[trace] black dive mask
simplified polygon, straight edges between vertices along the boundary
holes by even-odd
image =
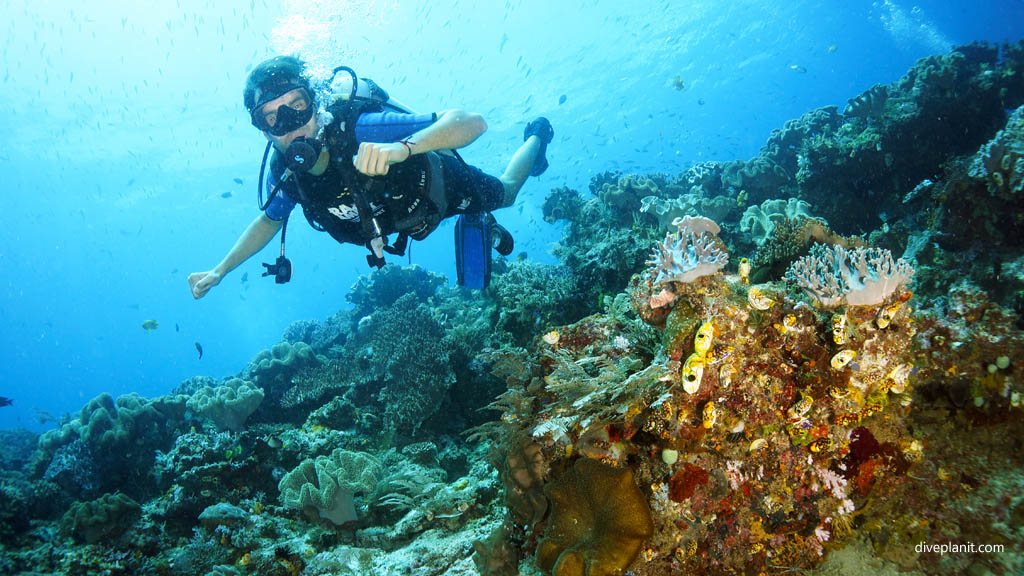
[[[312,117],[314,111],[310,106],[303,110],[296,110],[288,106],[283,106],[278,107],[275,125],[266,129],[270,134],[280,137],[307,124]]]
[[[284,93],[286,94],[295,93],[289,103],[298,105],[299,109],[286,105],[281,105],[275,110],[264,110],[265,102],[256,105],[251,112],[251,121],[254,126],[275,136],[280,137],[303,126],[309,122],[313,115],[316,106],[314,100],[306,88],[299,87]]]
[[[310,171],[316,163],[324,145],[319,140],[303,137],[298,137],[287,148],[284,153],[284,158],[286,165],[292,172],[303,173]]]

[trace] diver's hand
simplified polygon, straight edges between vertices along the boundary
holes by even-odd
[[[188,282],[190,286],[193,297],[196,299],[202,298],[211,288],[219,284],[222,278],[220,274],[214,271],[193,273],[188,276]]]
[[[360,144],[358,153],[353,159],[354,165],[359,172],[371,176],[382,176],[388,173],[390,165],[402,162],[408,159],[412,152],[404,143],[380,143],[364,142]]]

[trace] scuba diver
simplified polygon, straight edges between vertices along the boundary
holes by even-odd
[[[460,285],[484,289],[489,281],[491,248],[506,256],[514,249],[512,238],[489,213],[496,209],[511,206],[528,176],[539,176],[548,166],[545,153],[554,133],[547,119],[540,117],[526,125],[523,142],[500,177],[491,176],[464,162],[455,150],[473,143],[488,127],[481,116],[457,108],[430,114],[412,114],[369,79],[360,78],[348,67],[335,68],[326,97],[318,94],[305,70],[305,63],[294,56],[276,56],[256,66],[248,76],[242,99],[253,123],[268,140],[258,183],[260,212],[219,264],[211,270],[189,274],[188,281],[194,298],[201,298],[227,274],[265,246],[281,230],[281,252],[274,264],[264,263],[264,276],[273,276],[277,284],[290,281],[292,264],[284,255],[288,216],[298,203],[310,225],[340,241],[368,247],[367,263],[378,268],[385,264],[384,253],[403,256],[408,240],[423,240],[443,219],[456,215],[456,256]],[[264,175],[271,147],[270,171],[264,189]],[[263,190],[270,191],[264,203]],[[388,236],[398,234],[393,244]]]

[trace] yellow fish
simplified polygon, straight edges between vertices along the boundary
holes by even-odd
[[[705,362],[702,356],[695,353],[689,356],[683,365],[681,373],[684,390],[689,394],[695,394],[699,389],[705,366]]]
[[[557,344],[560,339],[560,335],[558,331],[553,330],[543,335],[542,340],[549,345],[553,346]]]
[[[155,320],[150,319],[145,321],[140,325],[146,332],[150,332],[157,329],[159,327],[159,323]]]
[[[704,357],[711,348],[713,340],[714,330],[714,326],[710,320],[702,324],[695,335],[694,344],[695,353],[703,357]]]

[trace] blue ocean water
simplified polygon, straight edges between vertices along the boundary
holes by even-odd
[[[522,139],[523,125],[539,114],[550,118],[556,130],[548,173],[527,183],[516,206],[496,214],[530,258],[547,262],[560,231],[540,219],[540,205],[551,188],[564,185],[584,191],[592,175],[608,170],[678,173],[696,161],[750,158],[773,129],[819,105],[840,105],[873,84],[894,82],[918,59],[974,40],[1017,40],[1024,20],[1024,3],[1018,0],[903,2],[617,2],[603,1],[409,2],[403,1],[218,3],[183,0],[173,3],[9,1],[0,28],[3,53],[0,128],[5,136],[0,152],[5,224],[0,230],[0,265],[4,279],[0,302],[0,395],[15,400],[0,410],[0,427],[46,428],[39,415],[73,412],[98,393],[160,395],[191,375],[225,376],[240,371],[257,352],[274,344],[291,321],[328,316],[345,305],[345,294],[358,275],[368,272],[362,248],[338,245],[296,218],[288,236],[295,277],[286,287],[261,278],[261,263],[276,257],[276,240],[200,301],[193,301],[185,281],[188,273],[213,268],[257,213],[255,188],[264,139],[249,123],[240,99],[247,70],[270,55],[295,52],[323,68],[346,63],[419,112],[459,107],[484,114],[490,130],[463,153],[468,162],[498,174]],[[412,249],[411,261],[454,278],[451,222]],[[147,332],[140,326],[152,318],[160,328]]]

